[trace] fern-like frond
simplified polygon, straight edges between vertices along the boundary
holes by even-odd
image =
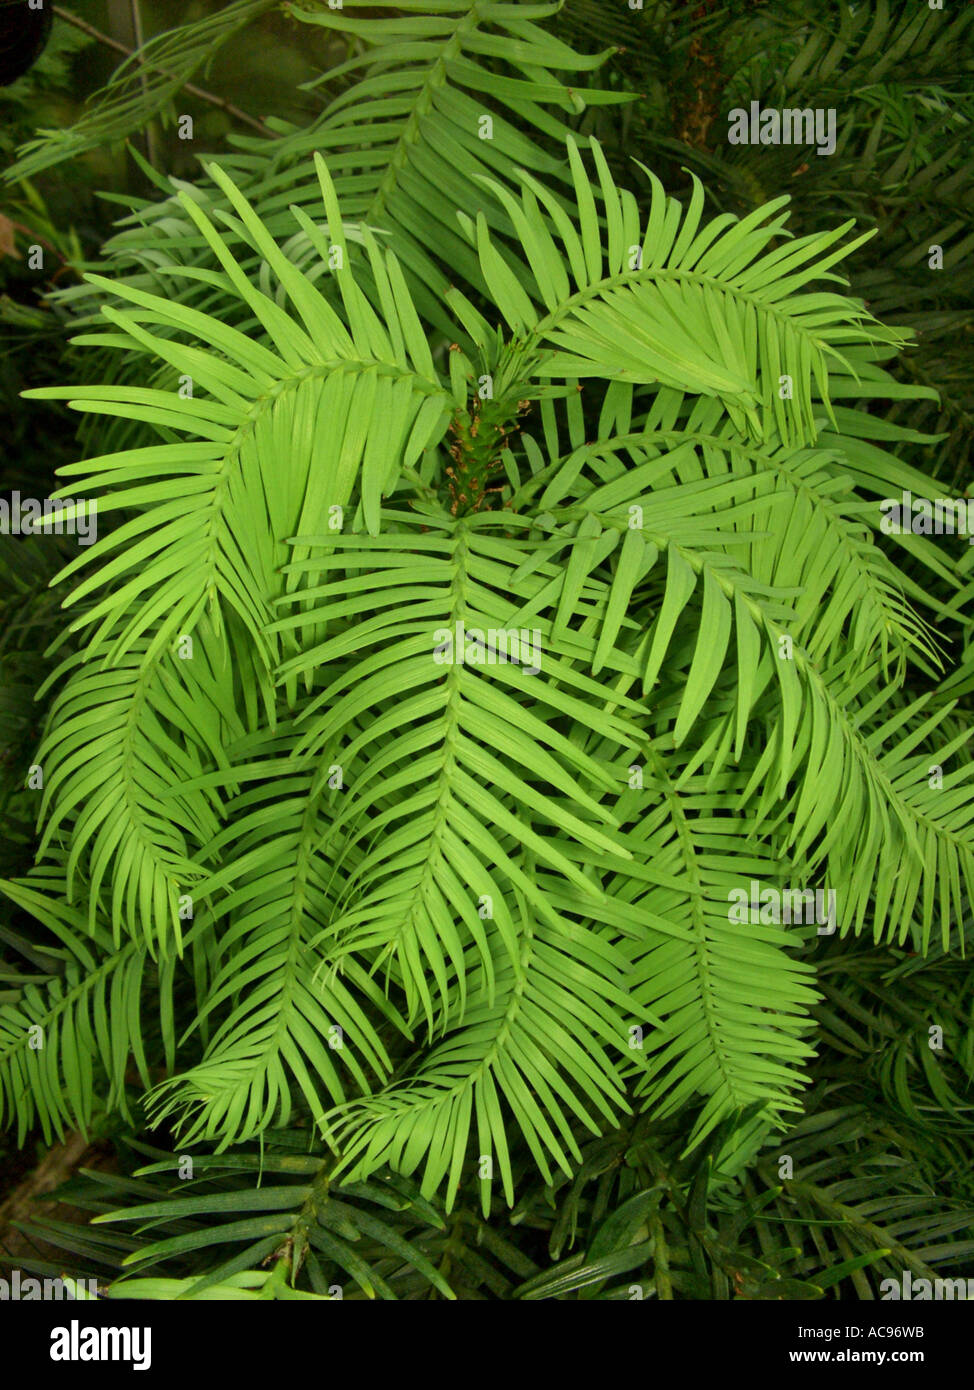
[[[74,1128],[87,1128],[104,1107],[128,1114],[126,1084],[128,1067],[133,1061],[144,1086],[151,1085],[143,1030],[149,1019],[142,1000],[152,979],[167,1056],[172,1060],[173,1030],[172,969],[154,967],[145,948],[131,939],[119,947],[101,922],[93,930],[81,913],[68,906],[63,870],[37,871],[28,879],[0,883],[4,897],[44,925],[59,945],[44,949],[44,970],[19,984],[14,996],[0,995],[0,1123],[16,1121],[20,1144],[36,1124],[48,1142]]]
[[[7,182],[26,179],[105,144],[117,142],[139,130],[155,116],[166,113],[172,100],[199,70],[209,63],[234,35],[276,6],[277,0],[234,0],[217,12],[149,40],[116,70],[106,87],[93,98],[93,107],[72,126],[43,130],[20,150],[20,156],[4,173]]]
[[[778,199],[741,221],[724,214],[701,226],[704,196],[698,180],[686,214],[647,168],[652,195],[645,223],[633,193],[617,187],[597,141],[591,144],[601,192],[600,209],[576,144],[568,140],[576,204],[569,216],[534,176],[523,171],[520,205],[508,190],[494,184],[522,249],[503,256],[494,244],[484,215],[459,217],[479,255],[491,296],[514,333],[550,350],[538,372],[547,377],[609,379],[670,386],[719,398],[740,432],[764,439],[776,430],[784,443],[807,443],[816,437],[814,398],[831,409],[830,368],[853,375],[846,353],[854,344],[906,341],[878,324],[866,309],[848,297],[823,291],[800,293],[813,280],[841,281],[830,268],[861,245],[864,238],[832,250],[852,223],[827,233],[799,238],[768,251],[769,242],[784,231],[785,217],[768,220],[788,199]]]
[[[135,340],[173,368],[189,391],[115,387],[42,389],[37,397],[67,397],[80,409],[139,419],[156,427],[164,442],[95,459],[65,471],[84,476],[75,487],[105,513],[124,506],[132,515],[61,572],[64,580],[85,566],[98,568],[75,585],[68,601],[82,609],[74,627],[88,638],[82,661],[72,658],[45,748],[49,839],[67,817],[74,821],[74,862],[90,839],[91,874],[96,885],[112,864],[116,923],[123,899],[141,918],[146,935],[164,941],[173,933],[175,900],[200,877],[173,809],[160,802],[177,777],[192,779],[203,770],[170,757],[169,700],[177,670],[205,616],[215,634],[236,637],[238,670],[251,672],[268,705],[274,700],[270,674],[279,656],[266,634],[290,532],[327,527],[356,493],[373,528],[381,496],[447,426],[451,396],[436,377],[426,341],[396,262],[371,244],[376,277],[384,287],[384,322],[370,308],[343,260],[337,273],[344,302],[344,321],[315,287],[283,257],[230,181],[218,174],[261,254],[280,276],[292,309],[289,313],[247,280],[207,216],[186,201],[225,267],[228,283],[263,321],[275,352],[197,310],[129,289],[130,311],[104,310],[120,333],[94,337],[115,350]],[[320,163],[321,187],[338,251],[347,251],[327,171]],[[198,799],[188,818],[199,846],[213,830],[205,797]],[[282,450],[291,451],[286,477],[265,484],[261,460]],[[368,420],[380,408],[388,433],[368,432]],[[95,738],[105,765],[93,771],[89,757]],[[218,746],[226,731],[216,725],[202,739]],[[189,339],[180,341],[148,331],[146,323]],[[188,436],[187,443],[172,442],[174,430]]]

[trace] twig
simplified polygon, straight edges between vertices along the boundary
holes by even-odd
[[[227,100],[190,82],[182,82],[182,87],[186,92],[212,105],[224,110],[238,120],[265,134],[269,133],[268,129],[262,121],[251,116]],[[102,44],[130,58],[134,56],[134,50],[105,34],[84,20],[74,15],[58,5],[53,5],[53,13]],[[175,75],[162,69],[157,69],[163,76],[173,78]]]
[[[139,0],[129,0],[131,30],[140,68],[140,82],[143,98],[148,106],[150,102],[149,86],[144,57],[142,52],[144,45],[144,34]],[[147,158],[150,165],[157,168],[159,164],[159,153],[154,121],[150,119],[146,122],[145,133]]]

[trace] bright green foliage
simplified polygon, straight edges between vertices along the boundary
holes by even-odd
[[[481,1277],[500,1296],[592,1295],[656,1249],[655,1293],[695,1289],[678,1194],[689,1180],[691,1246],[715,1171],[725,1193],[770,1133],[801,1115],[827,943],[814,926],[734,920],[728,905],[755,880],[764,888],[834,891],[839,935],[926,954],[958,947],[974,889],[970,731],[936,685],[948,666],[936,625],[961,623],[969,571],[938,538],[882,536],[879,499],[943,489],[891,451],[909,433],[883,420],[886,400],[931,398],[886,370],[912,334],[880,323],[836,270],[863,242],[850,223],[792,238],[782,197],[742,217],[707,214],[700,180],[683,208],[639,160],[623,186],[597,140],[573,135],[562,120],[584,104],[570,75],[596,66],[542,27],[556,5],[374,3],[304,16],[364,41],[344,70],[358,77],[313,126],[208,165],[205,180],[142,209],[72,303],[98,380],[29,393],[89,413],[87,460],[60,469],[64,498],[96,498],[102,535],[57,577],[68,614],[37,754],[38,867],[4,882],[7,898],[46,929],[51,948],[0,1005],[0,1107],[4,1119],[58,1133],[110,1109],[130,1115],[133,1058],[149,1117],[231,1169],[236,1145],[309,1123],[334,1155],[306,1158],[309,1185],[228,1191],[120,1213],[127,1220],[232,1213],[247,1251],[204,1276],[211,1296],[286,1295],[309,1251],[347,1271],[368,1296],[393,1292],[349,1246],[356,1228],[448,1297],[438,1263],[368,1212],[388,1174],[427,1240],[446,1212],[491,1235],[481,1219],[538,1175],[578,1203],[594,1144],[626,1154],[614,1223],[553,1272],[528,1259]],[[887,1254],[872,1233],[815,1283],[811,1256],[736,1265],[754,1296],[811,1296]],[[739,1209],[705,1239],[717,1297],[737,1286],[728,1255],[758,1207]],[[207,1228],[142,1252],[150,1262],[204,1247],[214,1235]],[[510,631],[532,637],[516,662],[484,659]],[[191,1284],[146,1283],[143,1296],[188,1296]],[[466,659],[442,659],[462,624]],[[327,1296],[328,1276],[312,1259],[311,1290]],[[259,1267],[286,1240],[278,1275]],[[680,1120],[665,1163],[655,1145]]]

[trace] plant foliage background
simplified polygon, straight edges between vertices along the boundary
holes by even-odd
[[[885,1278],[966,1276],[974,1243],[971,1137],[971,552],[963,538],[882,533],[880,499],[966,495],[971,434],[971,12],[911,3],[605,3],[238,3],[156,11],[138,61],[117,68],[118,8],[77,2],[56,16],[50,44],[32,70],[1,90],[6,178],[0,200],[6,495],[96,499],[100,538],[0,535],[0,983],[0,1106],[8,1148],[46,1147],[76,1127],[111,1142],[112,1162],[74,1176],[63,1196],[91,1222],[37,1216],[24,1226],[36,1272],[97,1276],[113,1298],[877,1298]],[[837,109],[837,151],[727,143],[727,111],[748,104]],[[835,889],[839,930],[729,920],[728,894],[751,885]],[[434,636],[457,628],[538,632],[541,667],[434,661]],[[272,80],[246,80],[268,51]]]

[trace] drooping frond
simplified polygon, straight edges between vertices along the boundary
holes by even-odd
[[[19,158],[3,174],[7,182],[32,178],[37,174],[104,144],[115,143],[135,133],[154,117],[167,112],[171,102],[197,72],[208,64],[234,35],[276,6],[277,0],[234,0],[217,12],[149,40],[118,67],[106,87],[93,97],[93,107],[72,126],[43,130],[22,148]]]
[[[213,920],[220,925],[219,941],[210,963],[211,978],[193,1031],[218,1018],[200,1063],[155,1090],[149,1100],[156,1120],[178,1114],[187,1144],[204,1138],[222,1148],[251,1138],[275,1123],[286,1124],[292,1112],[292,1086],[297,1086],[314,1115],[346,1098],[349,1083],[364,1094],[388,1076],[392,1064],[373,1016],[397,1018],[376,984],[354,959],[344,962],[340,975],[314,943],[328,921],[334,896],[329,892],[330,867],[322,852],[326,826],[321,788],[312,792],[310,774],[282,778],[270,766],[265,779],[227,805],[228,826],[208,847],[212,857],[225,856],[232,865],[206,877],[200,893],[214,903]],[[244,783],[255,777],[260,769],[251,765],[234,770]]]
[[[79,409],[139,419],[155,426],[165,442],[105,456],[64,471],[82,476],[74,487],[105,513],[123,506],[133,515],[65,569],[62,578],[96,566],[73,590],[69,601],[83,609],[74,626],[89,638],[81,659],[71,657],[44,749],[49,838],[68,817],[74,825],[74,861],[87,845],[95,885],[112,865],[113,915],[117,925],[122,901],[140,918],[145,935],[165,941],[173,930],[175,902],[201,875],[183,834],[188,822],[198,848],[214,833],[211,805],[204,795],[178,813],[173,802],[159,815],[159,797],[179,780],[192,780],[204,769],[200,757],[215,758],[236,717],[233,665],[214,654],[211,674],[197,678],[180,670],[202,622],[217,641],[227,631],[234,640],[238,680],[248,671],[266,702],[274,702],[269,678],[279,653],[266,636],[289,532],[326,527],[357,492],[371,526],[380,498],[447,424],[450,396],[436,377],[425,339],[394,259],[370,246],[386,294],[383,325],[344,269],[345,323],[311,283],[281,255],[229,181],[223,180],[246,225],[290,296],[290,315],[246,278],[205,214],[192,210],[220,258],[235,292],[261,316],[275,352],[198,311],[128,288],[129,312],[104,311],[119,333],[92,336],[101,345],[145,344],[190,386],[184,391],[106,386],[33,392],[41,398],[66,397]],[[184,722],[173,689],[185,684],[212,707],[209,723]],[[264,486],[260,460],[286,440],[293,449],[287,475]],[[388,425],[388,437],[369,436],[365,425],[377,406]],[[170,727],[173,717],[191,746],[174,758]],[[97,736],[104,762],[93,776],[89,750]],[[334,214],[333,193],[322,164],[322,195]],[[153,333],[145,324],[184,335],[181,341]],[[345,248],[340,223],[332,222],[337,247]]]
[[[370,227],[383,242],[392,242],[424,321],[448,333],[451,324],[440,300],[444,289],[456,280],[483,291],[478,258],[465,241],[456,220],[457,211],[482,210],[493,228],[506,224],[502,205],[480,175],[514,184],[514,171],[521,166],[556,184],[564,181],[564,140],[585,109],[633,101],[631,93],[578,86],[578,77],[601,68],[611,50],[589,55],[572,49],[539,23],[558,12],[559,3],[523,5],[466,0],[438,3],[432,16],[424,2],[345,0],[343,7],[292,7],[291,14],[302,23],[347,36],[357,51],[328,75],[332,84],[343,86],[308,128],[285,130],[274,140],[239,138],[240,149],[220,161],[250,198],[267,229],[297,266],[316,278],[321,272],[320,249],[306,226],[294,229],[291,206],[317,218],[320,195],[309,164],[312,154],[324,154],[349,224]],[[130,280],[137,288],[165,288],[187,301],[202,302],[220,316],[239,310],[211,279],[209,301],[198,294],[197,285],[170,273],[189,263],[191,276],[209,264],[206,247],[176,199],[138,209],[135,226],[121,233],[110,248],[136,260],[141,271]],[[201,184],[193,198],[216,215],[228,207],[220,189]],[[66,299],[85,307],[86,291],[67,291]]]
[[[134,1063],[144,1087],[151,1085],[144,1044],[148,1012],[143,1010],[143,996],[151,977],[168,1058],[172,1058],[173,1027],[172,970],[154,968],[144,947],[130,939],[119,948],[101,922],[93,930],[81,914],[67,905],[63,871],[36,872],[27,880],[0,882],[4,897],[42,923],[59,944],[37,956],[15,936],[12,943],[43,968],[34,975],[6,977],[17,989],[0,994],[0,1124],[16,1120],[19,1144],[35,1124],[48,1142],[74,1128],[86,1128],[104,1107],[128,1114],[126,1083],[130,1060]]]
[[[769,243],[784,230],[785,217],[768,220],[788,199],[778,199],[744,219],[721,216],[701,226],[704,196],[698,180],[686,215],[647,168],[652,193],[648,218],[643,222],[634,194],[616,186],[597,141],[591,143],[602,197],[597,201],[577,147],[568,140],[577,212],[569,217],[540,182],[524,170],[520,203],[501,185],[492,185],[509,213],[511,232],[521,246],[519,274],[495,247],[484,215],[460,218],[477,250],[492,297],[513,333],[554,350],[540,369],[545,377],[611,379],[643,384],[658,383],[719,399],[740,432],[765,439],[776,431],[784,443],[810,443],[816,435],[813,401],[817,398],[830,411],[829,371],[855,374],[846,352],[855,344],[905,341],[876,323],[863,305],[833,292],[800,293],[812,280],[842,281],[830,268],[858,248],[863,238],[832,251],[851,223],[827,233],[799,238],[768,251]]]

